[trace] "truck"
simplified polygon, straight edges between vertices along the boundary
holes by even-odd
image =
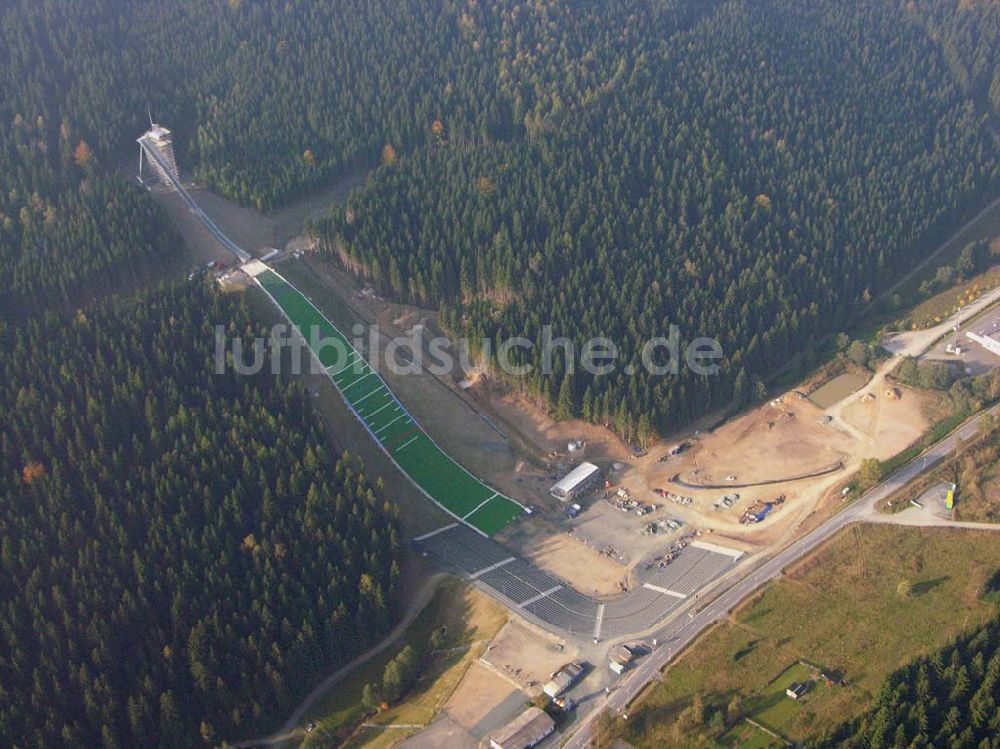
[[[609,655],[610,663],[610,668],[615,674],[620,675],[629,668],[635,658],[636,654],[635,650],[626,645],[622,644],[614,648]]]

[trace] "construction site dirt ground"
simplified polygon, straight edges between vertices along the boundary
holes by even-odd
[[[581,592],[602,596],[620,593],[627,585],[627,569],[619,560],[587,541],[586,537],[557,528],[552,521],[532,517],[514,525],[503,532],[502,541],[516,552],[560,579],[573,583]]]
[[[481,659],[515,683],[531,697],[541,694],[541,688],[551,675],[566,663],[577,659],[578,651],[575,646],[516,619],[511,619],[496,636]]]
[[[685,523],[682,532],[714,533],[716,542],[746,550],[760,549],[786,538],[848,479],[865,457],[888,458],[909,446],[925,432],[931,420],[940,416],[941,396],[898,386],[887,387],[881,372],[862,388],[824,410],[792,392],[727,422],[711,432],[698,433],[686,452],[660,463],[669,443],[663,443],[624,469],[615,479],[634,498],[663,508],[647,518],[657,519],[660,511]],[[574,522],[587,529],[592,544],[614,544],[628,551],[626,564],[635,565],[642,561],[643,545],[664,541],[662,536],[627,538],[622,529],[605,520],[608,505],[597,500]],[[785,500],[761,523],[741,525],[740,518],[752,503],[771,501],[783,495]],[[658,487],[692,498],[690,506],[665,502],[652,491]],[[726,494],[740,495],[730,508],[716,508],[716,503]],[[677,477],[692,484],[724,487],[699,489],[679,487],[670,480]],[[836,470],[817,477],[797,479],[793,478],[839,466]]]
[[[929,418],[939,417],[941,405],[939,398],[930,393],[896,385],[872,392],[873,399],[866,399],[860,396],[851,398],[842,406],[841,415],[844,420],[867,437],[865,457],[873,457],[884,460],[900,451],[899,445],[908,445],[927,429]],[[893,391],[899,395],[886,395]]]
[[[441,714],[429,726],[398,745],[404,749],[437,749],[441,747],[460,749],[465,746],[471,749],[485,744],[488,737],[510,722],[526,708],[528,698],[525,693],[480,661],[471,666]]]
[[[755,484],[816,472],[849,459],[853,445],[852,437],[832,423],[824,423],[824,412],[808,400],[793,395],[781,397],[723,425],[712,433],[699,436],[685,453],[658,466],[650,472],[650,477],[661,477],[664,481],[677,474],[694,484]]]
[[[445,707],[448,716],[458,725],[478,739],[495,730],[516,716],[523,708],[528,699],[520,689],[479,661],[472,664]],[[497,715],[498,709],[503,715]]]

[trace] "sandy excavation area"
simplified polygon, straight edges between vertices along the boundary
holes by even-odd
[[[936,396],[885,382],[885,375],[895,364],[887,363],[883,370],[865,380],[858,377],[840,400],[823,408],[792,390],[710,431],[689,436],[690,450],[663,463],[658,460],[678,439],[664,438],[640,459],[632,456],[627,446],[606,428],[578,421],[555,422],[538,405],[517,394],[495,392],[486,383],[466,394],[509,435],[513,449],[523,458],[532,457],[532,479],[519,487],[533,490],[526,496],[545,510],[539,522],[521,523],[504,540],[548,571],[599,595],[611,595],[631,580],[633,569],[688,532],[715,533],[718,541],[753,550],[782,539],[813,513],[824,500],[832,502],[864,457],[888,458],[910,445],[926,431]],[[550,484],[583,459],[594,462],[605,470],[615,489],[623,486],[634,499],[660,508],[643,519],[611,510],[598,491],[583,502],[586,511],[576,520],[566,520],[559,505],[546,494]],[[740,524],[740,516],[755,503],[771,501],[784,494],[785,501],[761,524]],[[679,534],[642,535],[645,521],[671,517],[685,523]],[[656,495],[655,488],[691,496],[692,505],[677,505]],[[715,503],[727,492],[741,495],[731,508],[716,509]],[[583,439],[587,444],[582,454],[567,454],[566,445],[570,439]],[[685,489],[670,482],[677,475],[691,484],[727,487],[707,489]],[[585,529],[588,545],[565,532]],[[619,557],[598,552],[612,546],[624,552]],[[806,476],[841,466],[815,478]],[[619,472],[609,470],[614,463],[623,466]]]
[[[882,460],[889,458],[916,440],[929,426],[927,412],[935,408],[937,399],[931,394],[896,384],[886,382],[884,378],[879,378],[862,391],[846,399],[839,404],[839,416],[865,438],[864,457],[875,457]]]
[[[480,662],[474,662],[445,706],[445,711],[451,720],[475,738],[481,737],[485,731],[495,727],[491,725],[484,726],[492,712],[500,705],[506,702],[512,702],[518,707],[524,703],[525,699],[518,688],[510,681],[492,670]]]
[[[856,445],[855,440],[833,421],[827,422],[823,411],[808,400],[793,394],[778,398],[745,415],[725,424],[710,434],[696,441],[688,452],[666,464],[667,471],[695,484],[753,484],[809,474],[849,460]]]
[[[927,392],[906,388],[885,379],[894,364],[890,362],[857,391],[824,409],[792,391],[714,429],[690,438],[691,449],[681,455],[659,462],[671,443],[664,441],[621,475],[621,484],[645,502],[662,502],[651,490],[660,487],[692,498],[692,504],[684,507],[667,502],[668,512],[699,531],[716,534],[716,540],[738,547],[742,541],[757,549],[784,540],[821,507],[834,508],[841,488],[866,457],[885,459],[908,447],[927,430],[939,397]],[[740,524],[740,518],[747,509],[784,496],[784,501],[760,524]],[[730,508],[719,508],[717,503],[726,494],[740,495]],[[698,489],[682,487],[670,481],[676,477],[691,484],[724,487]],[[814,478],[796,478],[841,464],[841,468]]]

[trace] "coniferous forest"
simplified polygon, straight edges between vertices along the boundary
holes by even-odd
[[[355,222],[324,227],[326,237],[347,236],[345,256],[397,296],[453,308],[467,301],[476,331],[494,334],[511,325],[529,334],[538,324],[507,299],[555,310],[554,322],[583,320],[582,297],[598,323],[610,324],[655,272],[663,307],[648,315],[716,329],[705,300],[688,299],[689,286],[746,314],[745,330],[718,331],[736,360],[712,387],[687,381],[661,394],[649,383],[595,383],[584,409],[587,381],[572,382],[574,411],[603,416],[605,393],[624,397],[628,418],[657,398],[660,427],[709,402],[751,392],[790,338],[882,286],[962,212],[996,187],[996,144],[983,121],[1000,113],[1000,9],[990,0],[868,0],[852,5],[769,0],[763,3],[626,0],[622,3],[533,1],[288,3],[275,1],[15,0],[0,7],[0,248],[2,309],[63,294],[171,251],[158,218],[128,183],[147,109],[175,131],[181,167],[226,195],[263,209],[322,186],[349,169],[396,161],[399,174],[379,174],[356,201]],[[808,302],[784,293],[805,265],[815,277]],[[549,380],[531,385],[544,396],[562,385]],[[570,271],[550,268],[564,258]]]
[[[232,334],[250,337],[259,325],[246,308],[199,285],[155,289],[113,307],[92,299],[141,277],[176,251],[178,239],[131,173],[148,113],[175,131],[181,168],[215,190],[257,210],[272,208],[327,185],[348,170],[375,170],[348,206],[312,226],[330,258],[371,281],[387,296],[440,308],[447,329],[474,339],[539,338],[544,324],[575,340],[609,335],[633,364],[643,341],[677,323],[684,337],[716,336],[727,354],[718,377],[587,376],[565,368],[518,383],[562,415],[606,423],[628,439],[668,430],[723,405],[749,403],[790,362],[808,366],[818,339],[841,330],[959,223],[1000,192],[1000,5],[991,0],[619,0],[344,0],[8,0],[0,11],[0,502],[0,744],[15,747],[190,747],[253,734],[282,714],[315,676],[378,639],[393,617],[399,546],[394,511],[380,500],[356,459],[331,452],[301,389],[276,377],[212,375],[212,323],[226,321]],[[995,635],[958,644],[945,663],[914,666],[951,695],[921,709],[921,672],[856,730],[883,746],[892,715],[906,717],[900,740],[937,745],[990,725],[958,678],[989,677]],[[47,314],[54,307],[84,309],[72,315]]]
[[[64,319],[52,316],[0,331],[0,556],[0,743],[6,747],[207,747],[261,730],[283,717],[325,669],[345,662],[386,633],[393,616],[399,542],[395,511],[378,498],[357,459],[332,453],[304,390],[266,373],[252,377],[215,373],[213,324],[228,324],[228,334],[248,338],[258,330],[245,308],[205,286],[194,284],[150,292],[125,312],[98,308]]]
[[[959,61],[928,33],[919,14],[879,0],[851,4],[820,2],[727,3],[693,17],[655,14],[649,3],[636,3],[611,23],[599,5],[559,6],[582,41],[576,47],[554,36],[496,32],[516,22],[480,3],[467,24],[470,44],[499,49],[499,90],[508,92],[516,137],[453,145],[445,121],[440,143],[384,165],[343,211],[317,227],[331,255],[374,281],[387,294],[429,305],[444,305],[446,326],[477,341],[525,336],[539,345],[524,360],[538,366],[543,325],[579,343],[594,335],[609,336],[639,373],[594,377],[559,367],[550,375],[518,380],[518,385],[553,405],[557,412],[609,424],[625,437],[649,438],[649,424],[661,433],[733,401],[739,406],[764,394],[763,382],[794,360],[809,360],[811,342],[846,326],[965,213],[996,193],[1000,180],[997,140],[983,73],[959,79]],[[671,323],[679,326],[684,340],[706,335],[720,340],[725,353],[722,375],[704,378],[683,370],[679,377],[648,376],[639,364],[641,345],[651,335],[667,335]],[[989,39],[973,62],[995,63]],[[546,70],[568,71],[544,85]]]
[[[831,735],[806,745],[811,749],[921,749],[933,747],[975,747],[979,749],[994,749],[1000,745],[1000,620],[994,620],[980,629],[939,650],[900,669],[889,677],[871,710],[859,720],[846,723]]]

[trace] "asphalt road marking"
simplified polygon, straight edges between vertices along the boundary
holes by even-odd
[[[482,575],[499,568],[516,560],[516,557],[510,557],[480,570],[471,575],[471,579],[476,579]],[[453,524],[451,527],[458,524]]]
[[[649,583],[644,583],[643,587],[662,594],[682,599],[686,599],[687,595]]]
[[[603,621],[605,606],[604,604],[600,604],[598,608],[595,623],[593,636],[596,641],[599,638]]]
[[[532,604],[537,602],[563,588],[561,585],[557,585],[537,595],[520,604],[520,608],[525,608]]]
[[[458,523],[452,523],[442,527],[430,532],[414,538],[413,541],[422,541],[430,538],[436,535],[449,530],[458,526]]]

